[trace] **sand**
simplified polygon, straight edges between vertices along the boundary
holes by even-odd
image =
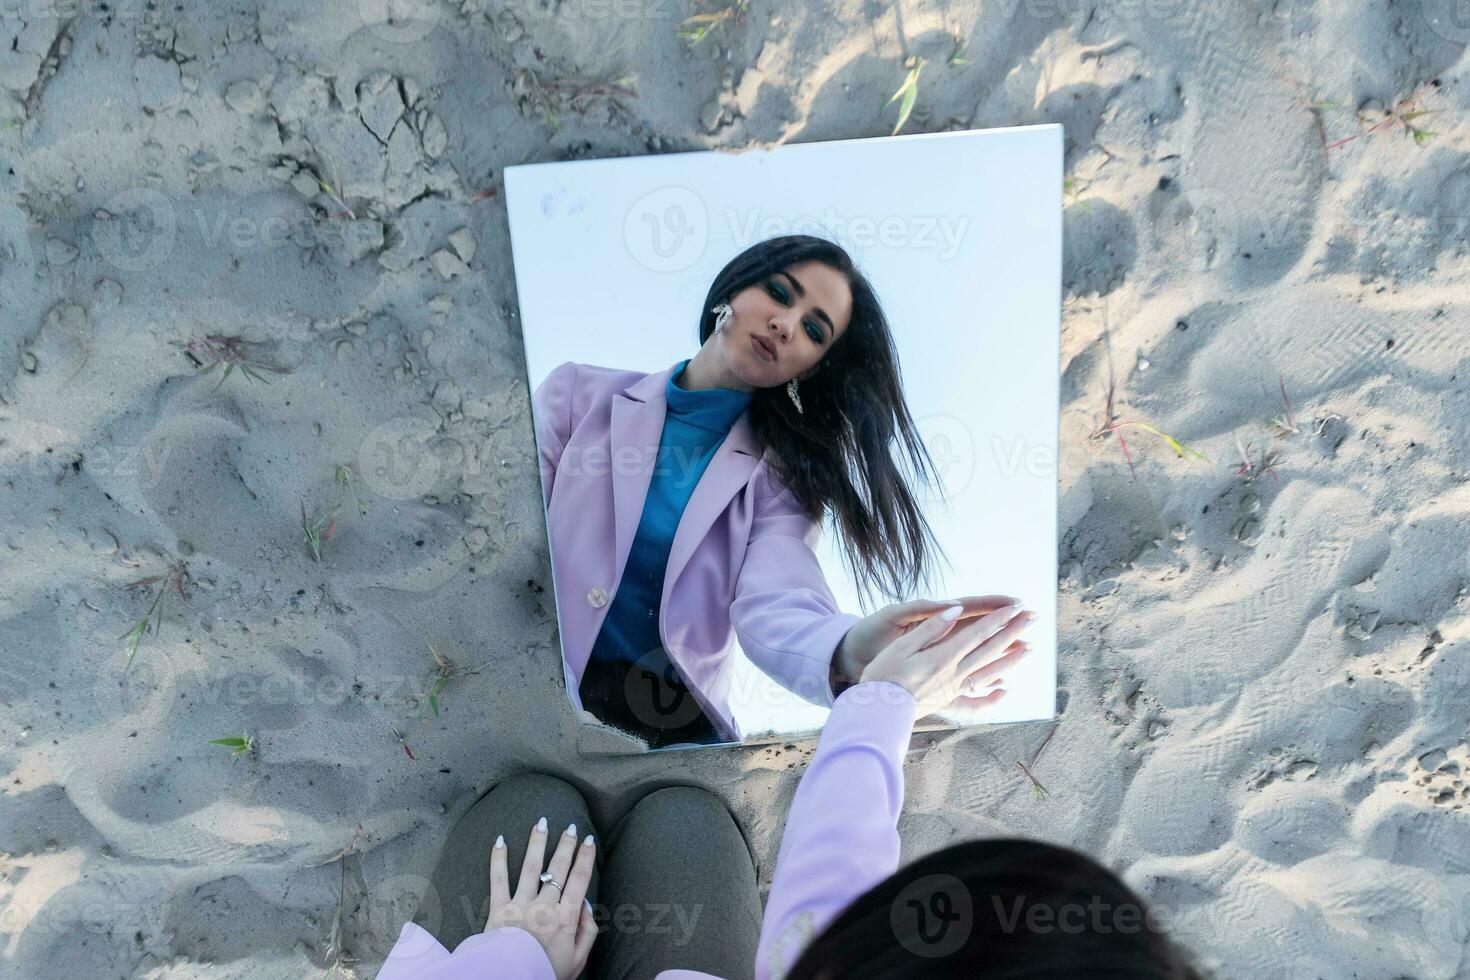
[[[579,725],[565,706],[499,171],[515,163],[885,135],[907,55],[928,58],[908,132],[1062,122],[1068,136],[1061,487],[1059,721],[916,736],[901,828],[906,859],[982,834],[1024,834],[1088,850],[1163,908],[1178,937],[1221,977],[1470,977],[1470,593],[1470,399],[1466,44],[1470,28],[1451,3],[974,2],[942,7],[762,7],[688,48],[675,4],[414,4],[395,22],[363,3],[151,7],[23,4],[0,8],[0,521],[0,776],[0,973],[28,977],[322,977],[339,952],[370,977],[407,915],[399,896],[429,871],[452,820],[497,777],[530,767],[564,773],[586,788],[601,827],[652,787],[690,782],[720,793],[750,832],[768,886],[784,813],[815,740],[693,752],[578,757]],[[175,561],[188,573],[127,669],[123,634],[139,622]],[[570,103],[552,79],[615,80],[635,70],[635,95]],[[1182,457],[1137,425],[1099,439],[1111,388],[1116,421],[1149,423],[1209,458]],[[207,336],[240,338],[222,354],[256,364],[258,378],[208,369]],[[430,711],[418,696],[433,674],[429,642],[457,668]],[[300,525],[337,504],[336,527],[315,562]],[[1417,93],[1423,144],[1382,113]],[[249,731],[254,752],[209,744]]]

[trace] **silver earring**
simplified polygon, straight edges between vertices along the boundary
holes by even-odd
[[[720,303],[710,310],[716,314],[715,327],[716,332],[722,329],[733,313],[732,307],[727,303]]]
[[[798,394],[798,381],[793,377],[786,386],[788,395],[794,404],[798,413],[805,414]]]

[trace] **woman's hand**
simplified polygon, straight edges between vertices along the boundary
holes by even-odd
[[[955,606],[930,616],[885,647],[864,670],[859,681],[885,680],[910,690],[920,706],[916,718],[951,708],[974,709],[995,703],[1005,692],[995,687],[980,695],[984,685],[998,681],[1003,671],[1024,656],[1030,646],[1014,638],[1035,616],[1028,611],[1018,611],[1014,605],[1005,605],[990,612],[964,621],[964,607]]]
[[[517,926],[532,934],[541,943],[559,980],[572,980],[583,971],[598,932],[590,906],[585,900],[595,858],[595,845],[590,834],[578,847],[575,824],[560,836],[548,872],[561,887],[540,881],[548,833],[544,817],[532,830],[514,897],[510,894],[507,864],[507,849],[501,836],[492,848],[490,909],[485,931],[506,926]]]
[[[999,595],[980,595],[951,600],[920,600],[891,604],[852,625],[834,653],[830,677],[834,694],[840,694],[846,687],[857,683],[864,670],[886,646],[938,612],[957,603],[963,606],[960,623],[983,616],[1005,605],[1018,602],[1014,597]]]

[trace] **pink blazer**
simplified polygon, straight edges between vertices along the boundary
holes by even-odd
[[[659,627],[666,650],[721,736],[739,741],[745,735],[734,718],[731,704],[754,693],[732,689],[730,662],[735,637],[751,661],[780,684],[812,703],[831,707],[834,697],[829,680],[830,659],[843,636],[862,616],[840,612],[811,547],[820,537],[821,524],[806,515],[756,446],[746,411],[739,416],[702,475],[676,528],[664,577]],[[572,703],[581,710],[577,689],[628,557],[652,476],[664,422],[666,385],[677,364],[651,374],[564,361],[536,387],[532,400],[565,671]]]

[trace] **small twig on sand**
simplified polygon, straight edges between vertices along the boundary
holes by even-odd
[[[1242,444],[1239,434],[1235,435],[1237,447],[1242,455],[1243,462],[1235,472],[1235,476],[1244,476],[1248,480],[1253,479],[1256,470],[1268,472],[1279,482],[1280,478],[1273,468],[1281,460],[1280,454],[1274,449],[1263,451],[1262,459],[1259,464],[1253,463],[1250,453],[1255,443]]]
[[[1272,420],[1271,424],[1275,427],[1277,436],[1284,436],[1290,434],[1297,434],[1299,430],[1294,419],[1293,409],[1284,386],[1284,378],[1279,375],[1280,390],[1285,406],[1285,412],[1283,416],[1278,416]]]
[[[269,381],[260,372],[289,373],[290,369],[269,365],[248,357],[245,341],[238,337],[208,336],[202,340],[191,341],[186,344],[186,351],[195,364],[208,370],[222,368],[221,377],[211,391],[216,391],[237,368],[249,379],[269,385]]]
[[[171,590],[177,592],[183,600],[188,598],[186,586],[188,579],[188,571],[184,561],[175,559],[164,574],[151,576],[128,583],[128,587],[143,585],[160,584],[157,594],[145,615],[132,629],[121,637],[128,645],[128,659],[124,669],[131,666],[143,637],[149,631],[151,619],[154,636],[159,635],[163,618],[165,596]]]
[[[348,977],[356,977],[348,964],[353,961],[346,956],[343,950],[345,920],[346,858],[355,852],[364,833],[362,826],[358,825],[350,842],[330,860],[339,862],[340,871],[339,884],[339,900],[333,924],[329,934],[326,956],[329,962],[329,972],[339,972]]]
[[[358,491],[356,477],[350,465],[346,464],[337,464],[335,474],[337,482],[352,493],[358,508],[359,516],[367,516],[368,508]]]
[[[1031,782],[1038,796],[1049,796],[1050,794],[1036,778],[1033,771],[1042,752],[1046,748],[1061,723],[1057,722],[1053,726],[1028,763],[1016,762],[1016,766],[1022,771]]]
[[[735,6],[724,8],[715,12],[694,14],[679,23],[678,35],[692,47],[704,40],[712,30],[728,21],[732,29],[738,29],[743,23],[748,7],[748,0],[737,0]]]
[[[397,740],[403,748],[408,758],[412,761],[416,761],[416,758],[408,745],[404,736],[395,728],[390,729]]]
[[[320,562],[323,548],[335,533],[335,515],[338,508],[334,508],[326,514],[309,519],[306,512],[304,497],[300,499],[301,514],[301,523],[306,543],[314,560]]]
[[[439,705],[438,698],[452,677],[476,674],[482,671],[485,665],[469,668],[459,666],[440,653],[432,640],[428,644],[430,654],[436,663],[426,686],[426,692],[418,714],[422,718],[424,706],[431,708],[435,717],[439,717]]]
[[[1135,426],[1156,435],[1165,441],[1176,453],[1180,458],[1189,455],[1208,461],[1210,459],[1204,454],[1183,444],[1173,437],[1146,423],[1136,421],[1114,420],[1114,393],[1115,385],[1110,384],[1106,404],[1106,422],[1093,432],[1089,438],[1096,440],[1110,433],[1116,435],[1134,478],[1136,478],[1132,455],[1119,430],[1126,426]]]
[[[1401,124],[1411,135],[1417,144],[1421,146],[1439,133],[1413,126],[1410,121],[1426,115],[1438,113],[1445,110],[1423,110],[1413,108],[1419,99],[1423,97],[1432,86],[1432,82],[1420,86],[1408,96],[1400,100],[1387,110],[1383,119],[1365,131],[1327,145],[1325,149],[1329,152],[1355,140],[1365,138],[1377,131],[1395,123]],[[1325,106],[1331,103],[1318,103]]]
[[[592,79],[560,78],[546,80],[528,67],[516,71],[517,85],[526,87],[530,104],[543,112],[546,121],[557,133],[561,131],[558,114],[563,104],[576,114],[584,114],[595,99],[605,99],[611,108],[620,112],[628,111],[619,98],[635,98],[638,94],[632,87],[636,82],[636,73],[627,73],[615,79]]]

